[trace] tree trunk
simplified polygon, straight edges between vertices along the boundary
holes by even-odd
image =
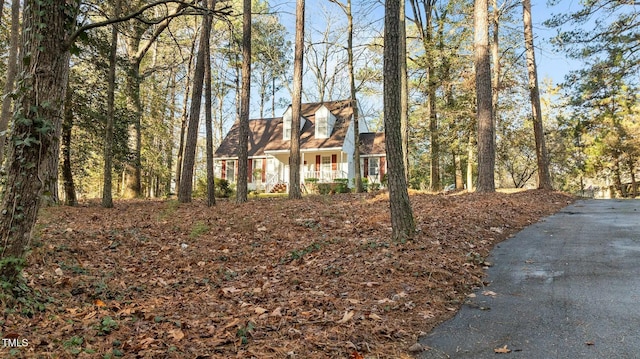
[[[301,106],[303,61],[305,22],[305,0],[296,0],[296,34],[295,39],[294,62],[293,90],[292,99],[292,117],[289,164],[290,165],[289,176],[289,199],[298,199],[302,197],[300,186],[300,164],[301,160],[300,153],[300,124]]]
[[[182,203],[187,203],[192,201],[192,197],[194,177],[195,158],[198,135],[202,93],[204,78],[204,68],[206,49],[209,45],[209,39],[212,19],[210,16],[206,16],[203,23],[194,73],[193,88],[189,117],[189,121],[185,146],[180,185],[178,193],[178,200]]]
[[[474,143],[474,137],[472,131],[470,131],[469,136],[467,150],[467,168],[466,175],[467,191],[470,192],[474,190],[473,179],[474,178],[473,173],[474,153],[474,148],[476,147]]]
[[[165,197],[168,197],[171,193],[171,183],[173,164],[173,150],[175,142],[175,135],[174,128],[176,116],[176,90],[177,86],[176,81],[177,75],[175,71],[173,71],[171,81],[171,88],[170,101],[171,101],[169,122],[168,124],[169,136],[169,140],[165,144],[165,156],[167,160],[167,169],[168,177],[167,175],[164,191]]]
[[[526,53],[529,85],[530,98],[532,107],[533,122],[538,170],[538,188],[543,189],[552,190],[552,185],[548,165],[542,118],[538,80],[533,40],[533,35],[531,13],[531,4],[530,0],[523,0],[523,12],[524,32]]]
[[[182,172],[182,165],[184,153],[184,147],[185,137],[188,121],[188,113],[187,109],[188,101],[188,94],[190,90],[191,81],[190,81],[192,69],[193,55],[195,51],[196,38],[192,43],[188,61],[187,75],[185,78],[186,85],[185,86],[185,94],[183,97],[181,121],[179,145],[178,150],[176,163],[175,184],[175,191],[177,192],[180,187],[180,180]]]
[[[488,36],[489,36],[488,23],[488,0],[475,0],[474,11],[474,44],[477,112],[476,115],[478,130],[478,173],[477,192],[495,192],[495,180],[494,176],[495,164],[495,152],[494,129],[492,109],[491,69]]]
[[[210,49],[207,45],[205,57],[205,116],[206,138],[206,155],[207,177],[207,206],[211,207],[211,206],[215,205],[214,169],[213,152],[213,140],[212,117],[212,103],[211,72]]]
[[[401,241],[412,238],[415,231],[413,216],[408,194],[402,153],[401,118],[401,105],[400,92],[395,90],[401,86],[401,69],[398,55],[400,38],[400,0],[387,0],[385,4],[384,49],[384,115],[386,150],[388,170],[388,181],[392,231],[392,239]]]
[[[438,125],[438,120],[436,106],[436,95],[435,72],[434,66],[430,64],[427,69],[428,79],[429,125],[431,152],[430,175],[430,186],[432,191],[438,191],[442,189],[440,178],[440,144]]]
[[[630,157],[628,160],[628,165],[630,174],[631,182],[631,192],[632,198],[636,198],[638,195],[637,185],[635,173],[635,169],[634,160],[635,158]]]
[[[360,160],[359,116],[359,112],[355,79],[355,74],[353,48],[353,17],[351,4],[351,0],[347,0],[346,11],[348,22],[348,37],[347,44],[348,64],[350,84],[350,92],[353,109],[354,135],[354,153],[353,157],[355,168],[355,189],[357,193],[362,193],[364,190],[362,182]]]
[[[455,186],[456,190],[460,190],[464,188],[464,184],[462,166],[461,156],[454,150],[452,154],[454,163],[455,179]]]
[[[113,208],[112,187],[113,147],[114,137],[115,109],[115,81],[117,53],[118,29],[114,23],[111,30],[111,40],[109,58],[107,108],[107,115],[105,127],[104,152],[104,166],[103,181],[102,204],[104,208]],[[119,15],[120,1],[116,0],[114,12],[114,18]]]
[[[69,88],[67,90],[65,102],[64,113],[62,128],[62,141],[61,148],[63,157],[62,172],[63,185],[65,194],[65,204],[68,206],[77,206],[77,201],[75,187],[71,165],[71,143],[73,123],[72,98],[73,91]]]
[[[128,110],[132,115],[134,121],[131,125],[129,131],[130,143],[128,160],[125,167],[126,177],[126,182],[124,196],[126,198],[134,198],[142,196],[141,179],[141,159],[140,155],[142,146],[141,141],[141,128],[142,106],[140,95],[141,85],[142,79],[140,73],[140,63],[136,58],[132,58],[129,64],[129,72],[125,82],[127,98],[127,104]]]
[[[492,33],[493,37],[490,45],[491,51],[491,57],[493,62],[492,93],[492,113],[494,125],[500,132],[501,126],[498,121],[498,102],[501,83],[500,79],[501,73],[501,66],[499,52],[499,18],[500,14],[497,2],[497,0],[492,0],[493,15],[491,21],[493,30]]]
[[[12,96],[10,96],[14,89],[15,75],[16,77],[18,63],[17,62],[20,32],[20,1],[12,0],[11,13],[11,31],[9,47],[9,52],[7,62],[7,66],[3,97],[2,100],[2,106],[0,114],[0,167],[4,160],[5,145],[6,141],[5,131],[7,130],[11,117]],[[5,0],[0,0],[3,4]]]
[[[62,118],[69,71],[69,49],[66,43],[68,31],[74,27],[75,23],[74,8],[70,8],[65,0],[45,1],[26,0],[23,15],[23,52],[30,55],[23,60],[24,69],[21,76],[22,87],[18,95],[13,129],[10,137],[7,170],[0,220],[0,232],[2,247],[0,262],[0,279],[14,284],[25,262],[24,257],[41,203],[41,196],[48,174],[43,173],[56,142],[55,132]]]
[[[236,203],[243,203],[247,201],[248,189],[248,177],[251,170],[248,166],[248,147],[249,125],[249,116],[251,76],[251,0],[243,0],[243,27],[242,50],[242,83],[240,105],[240,112],[238,150],[238,174],[236,192]]]
[[[400,1],[400,38],[398,55],[399,55],[400,76],[401,88],[400,86],[401,106],[400,124],[401,130],[402,152],[405,178],[408,185],[410,177],[409,154],[409,117],[408,113],[409,101],[408,83],[407,60],[407,47],[406,24],[406,6],[405,1]]]

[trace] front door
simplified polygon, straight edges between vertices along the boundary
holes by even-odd
[[[321,180],[325,182],[329,182],[333,179],[331,175],[332,169],[331,156],[322,156],[321,159]]]

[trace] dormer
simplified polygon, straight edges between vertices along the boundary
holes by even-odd
[[[329,137],[333,131],[336,122],[336,118],[329,110],[326,106],[322,105],[315,113],[315,138],[323,139]]]
[[[283,116],[283,140],[291,140],[292,115],[292,111],[291,107],[289,107]],[[300,116],[300,126],[299,130],[302,131],[303,128],[306,120],[303,116]]]

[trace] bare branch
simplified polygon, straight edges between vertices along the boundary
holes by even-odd
[[[139,18],[144,12],[157,6],[169,4],[171,3],[180,5],[177,8],[183,10],[189,8],[197,11],[192,14],[209,15],[230,15],[230,6],[226,5],[222,9],[214,10],[206,9],[195,5],[195,0],[193,2],[189,2],[178,0],[160,0],[148,4],[133,12],[124,16],[105,20],[85,25],[80,27],[71,35],[67,41],[67,47],[71,46],[80,35],[87,30],[119,23],[133,19],[145,22],[148,22]],[[177,16],[184,15],[184,13],[174,13],[153,24],[159,24],[166,20]]]

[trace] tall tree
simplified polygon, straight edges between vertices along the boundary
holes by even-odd
[[[211,206],[215,205],[215,190],[213,154],[214,154],[213,145],[212,113],[212,91],[210,51],[210,47],[207,47],[205,57],[205,117],[206,139],[206,150],[207,184],[207,205]]]
[[[360,158],[359,111],[357,97],[354,62],[354,55],[353,51],[354,47],[353,40],[353,35],[354,31],[353,26],[353,17],[351,0],[347,0],[346,3],[342,3],[336,0],[329,0],[332,2],[340,6],[347,18],[347,64],[349,72],[350,93],[353,110],[354,138],[353,137],[354,149],[353,159],[355,168],[354,173],[355,189],[358,194],[364,191],[362,180]]]
[[[128,71],[125,81],[125,92],[127,97],[128,109],[133,117],[130,133],[131,139],[130,160],[126,167],[126,186],[124,196],[129,198],[142,196],[142,165],[141,161],[142,139],[142,124],[143,108],[140,94],[143,77],[141,73],[142,61],[153,44],[169,25],[172,19],[188,7],[188,3],[179,3],[176,8],[172,11],[162,20],[147,22],[141,22],[137,21],[131,24],[130,32],[127,37]],[[151,29],[151,33],[146,39],[144,35]]]
[[[552,185],[548,165],[548,161],[543,128],[541,107],[534,47],[533,38],[533,32],[531,14],[531,4],[530,0],[523,0],[523,16],[525,44],[527,63],[529,86],[530,98],[532,109],[533,125],[536,148],[536,153],[538,172],[538,188],[543,189],[552,189]]]
[[[19,43],[20,27],[20,1],[16,0],[12,0],[11,11],[11,31],[9,47],[9,52],[7,60],[7,70],[6,75],[0,115],[0,167],[4,159],[6,137],[4,133],[7,129],[11,117],[12,93],[14,89],[14,84],[18,65],[17,60]],[[3,4],[5,0],[0,0]]]
[[[293,89],[291,110],[292,110],[291,138],[290,142],[289,171],[289,199],[298,199],[302,197],[300,186],[300,167],[301,163],[300,150],[300,135],[302,80],[305,24],[305,0],[296,0],[296,32],[295,39]]]
[[[250,90],[251,82],[251,0],[243,0],[243,16],[242,61],[242,83],[240,107],[239,126],[238,155],[238,174],[236,196],[237,203],[243,203],[247,201],[248,189],[248,177],[251,169],[248,168],[248,147],[249,125]]]
[[[179,137],[179,141],[176,164],[175,180],[176,192],[180,187],[180,180],[182,172],[182,165],[184,153],[185,138],[188,122],[188,96],[183,96],[181,121]],[[191,84],[193,59],[195,51],[197,36],[194,36],[189,53],[187,63],[187,67],[185,81],[186,84],[185,89],[185,94],[189,93]]]
[[[63,161],[62,166],[62,175],[65,198],[65,204],[68,206],[75,206],[77,202],[75,184],[73,178],[71,159],[71,142],[74,117],[72,102],[73,89],[69,87],[65,96],[64,114],[62,126],[61,147]]]
[[[209,43],[209,38],[211,30],[212,17],[205,16],[201,30],[201,34],[195,66],[188,127],[185,145],[182,169],[181,173],[180,186],[178,190],[178,200],[182,203],[187,203],[192,201],[194,171],[196,150],[200,120],[201,105],[205,68],[205,57]],[[208,1],[206,0],[205,7]]]
[[[107,115],[105,127],[104,148],[104,160],[102,206],[106,208],[113,208],[112,187],[113,156],[114,134],[115,112],[116,68],[117,52],[118,30],[116,24],[113,24],[111,30],[111,40],[109,58],[107,105]],[[120,7],[119,0],[115,0],[114,17],[119,16]]]
[[[42,181],[48,176],[41,172],[49,160],[51,148],[55,143],[55,130],[61,119],[67,85],[69,69],[69,33],[75,27],[74,15],[77,10],[77,3],[68,4],[65,0],[47,1],[26,0],[23,12],[23,49],[25,55],[22,62],[24,67],[19,80],[22,85],[17,97],[13,129],[9,138],[10,144],[8,158],[6,183],[3,188],[2,205],[3,214],[0,218],[0,237],[2,244],[0,255],[0,278],[9,283],[16,283],[21,270],[25,263],[24,256],[41,203],[41,192],[48,185]]]
[[[401,103],[401,124],[402,152],[406,180],[408,184],[410,178],[409,165],[409,86],[407,64],[407,43],[406,20],[406,1],[400,1],[400,39],[398,55],[399,55],[400,77],[401,85],[400,89]]]
[[[402,139],[400,126],[401,106],[400,94],[397,90],[401,83],[400,78],[401,74],[398,55],[400,39],[400,0],[386,0],[385,5],[384,56],[384,117],[386,150],[388,169],[388,181],[392,231],[392,239],[397,240],[404,240],[414,237],[415,227],[411,205],[409,200],[402,153]]]
[[[495,150],[494,129],[492,109],[491,67],[490,62],[489,39],[488,4],[488,0],[475,0],[474,7],[474,55],[476,86],[476,100],[477,104],[476,117],[478,129],[478,173],[477,192],[495,192],[495,187],[494,171],[495,169]]]

